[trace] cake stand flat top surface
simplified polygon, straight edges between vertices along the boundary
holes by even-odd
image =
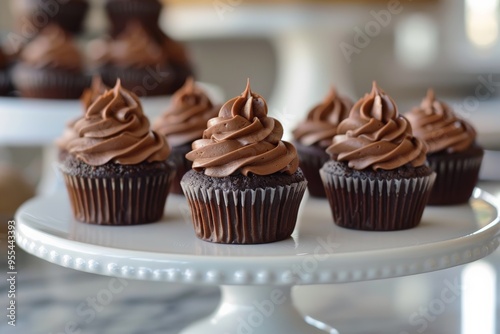
[[[442,269],[470,262],[486,256],[498,247],[499,231],[499,210],[491,195],[477,188],[468,204],[445,207],[427,207],[420,225],[414,229],[391,232],[371,232],[348,230],[334,225],[327,200],[305,198],[302,203],[296,228],[291,238],[276,243],[253,245],[226,245],[209,243],[196,238],[191,222],[189,208],[183,196],[169,195],[164,217],[160,222],[143,225],[118,227],[90,225],[74,221],[66,193],[62,192],[46,197],[34,198],[23,205],[16,214],[17,244],[27,251],[48,261],[70,268],[106,275],[151,280],[199,284],[258,285],[287,285],[349,282],[409,275]]]

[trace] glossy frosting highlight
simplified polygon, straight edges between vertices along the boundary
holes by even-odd
[[[336,90],[333,87],[322,103],[316,106],[309,112],[305,121],[299,124],[293,132],[294,139],[304,145],[315,145],[326,148],[332,144],[333,137],[337,132],[337,128],[341,121],[348,117],[350,110],[354,104],[350,99],[338,95]]]
[[[101,95],[87,110],[85,117],[76,121],[73,127],[78,136],[66,143],[67,150],[78,158],[90,165],[96,166],[105,164],[109,162],[126,165],[138,164],[144,162],[163,161],[167,159],[170,149],[164,137],[151,130],[149,121],[143,112],[141,105],[137,96],[121,87],[119,80],[115,87]]]
[[[203,133],[207,126],[208,120],[217,116],[219,109],[213,105],[211,101],[204,91],[194,83],[193,78],[189,78],[181,89],[178,90],[172,97],[172,101],[170,107],[154,122],[153,129],[163,136],[166,136],[168,141],[171,146],[179,146],[191,143],[195,140],[202,138]]]
[[[448,105],[436,99],[433,90],[429,89],[426,96],[421,103],[420,107],[415,108],[405,115],[412,125],[414,134],[426,143],[428,147],[429,153],[444,151],[451,153],[463,151],[472,146],[475,141],[477,134],[473,127],[466,121],[458,117]]]
[[[248,81],[245,91],[240,95],[226,102],[221,108],[218,116],[209,120],[202,139],[195,141],[192,145],[192,151],[185,155],[187,159],[193,161],[193,169],[197,171],[203,171],[207,176],[222,177],[240,173],[246,176],[250,173],[258,175],[269,175],[279,172],[294,174],[298,168],[297,152],[292,144],[281,140],[283,133],[283,128],[280,122],[273,118],[267,116],[267,105],[265,100],[259,95],[252,92]]]
[[[29,66],[40,69],[49,68],[60,69],[72,71],[81,71],[83,66],[83,59],[70,34],[67,33],[56,25],[50,25],[45,28],[31,41],[23,48],[20,54],[20,58],[23,63]]]
[[[395,103],[374,81],[371,93],[367,94],[354,105],[348,118],[341,122],[337,129],[338,133],[333,139],[332,145],[326,150],[335,160],[348,162],[349,167],[359,170],[370,168],[374,170],[391,170],[409,164],[415,167],[424,165],[426,161],[426,148],[424,143],[413,136],[411,126],[407,119],[399,114]]]

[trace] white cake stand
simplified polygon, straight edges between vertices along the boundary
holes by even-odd
[[[169,196],[165,217],[161,222],[141,226],[121,227],[95,226],[76,222],[72,217],[66,193],[61,192],[48,197],[38,197],[24,204],[17,213],[17,244],[30,253],[55,264],[82,271],[117,277],[177,283],[222,286],[222,300],[219,307],[211,316],[188,327],[181,334],[278,333],[296,334],[313,333],[337,333],[333,328],[298,313],[291,299],[291,287],[297,285],[354,282],[410,275],[448,268],[477,260],[493,252],[499,245],[500,227],[499,211],[492,196],[477,187],[468,205],[445,207],[428,207],[419,226],[411,230],[392,232],[368,232],[348,230],[334,226],[327,200],[305,199],[302,203],[297,226],[291,238],[280,242],[258,245],[219,245],[198,240],[194,234],[186,201],[182,196]]]

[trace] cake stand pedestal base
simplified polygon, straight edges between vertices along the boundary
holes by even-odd
[[[184,330],[181,334],[270,334],[282,333],[293,334],[338,334],[337,331],[311,318],[304,318],[293,305],[291,294],[291,287],[287,286],[221,286],[222,296],[220,304],[215,312],[207,318],[199,321]]]

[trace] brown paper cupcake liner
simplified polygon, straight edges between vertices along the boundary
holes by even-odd
[[[63,172],[65,182],[69,195],[74,216],[77,220],[91,224],[110,225],[129,225],[149,223],[160,220],[163,214],[166,201],[169,191],[172,174],[167,174],[152,176],[145,176],[129,178],[91,178],[72,175]]]
[[[86,75],[59,70],[43,69],[34,69],[21,65],[17,65],[13,71],[13,80],[15,87],[19,90],[21,97],[36,98],[61,99],[78,99],[82,94],[84,89],[90,86],[91,78]]]
[[[289,237],[295,228],[299,206],[306,188],[307,181],[302,181],[289,185],[245,190],[241,191],[225,191],[213,188],[189,187],[185,183],[181,183],[189,205],[191,209],[192,220],[197,237],[203,240],[217,243],[232,244],[253,244],[268,243],[283,240]]]
[[[460,156],[454,157],[450,154],[445,160],[441,157],[436,157],[428,156],[429,165],[437,174],[435,183],[429,199],[429,205],[449,205],[467,203],[471,195],[477,182],[483,157],[482,153],[480,156],[472,157],[462,157]]]
[[[435,172],[428,176],[404,179],[394,179],[390,180],[384,179],[363,179],[356,177],[347,177],[330,174],[321,169],[320,174],[323,181],[335,224],[342,227],[359,230],[384,231],[400,230],[412,228],[418,225],[421,219],[435,179]]]
[[[326,161],[327,162],[330,158],[330,157],[323,148],[314,146],[304,146],[298,143],[294,143],[299,156],[300,166],[308,182],[307,188],[311,196],[316,197],[325,198],[326,194],[324,188],[319,171]]]

